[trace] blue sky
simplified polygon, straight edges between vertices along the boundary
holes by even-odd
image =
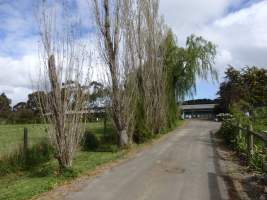
[[[161,0],[160,7],[161,14],[164,15],[165,21],[173,30],[177,36],[179,45],[184,45],[187,36],[193,33],[204,37],[217,45],[218,53],[216,60],[215,67],[218,71],[221,80],[228,63],[238,68],[248,65],[254,65],[267,68],[267,25],[266,21],[267,17],[267,1],[253,0],[203,0],[199,1],[193,0]],[[0,93],[5,92],[12,100],[14,104],[20,101],[26,100],[28,94],[32,89],[31,82],[35,69],[39,66],[38,47],[39,38],[35,14],[37,0],[0,0],[0,66],[1,70],[0,77]],[[92,27],[91,15],[88,6],[88,0],[72,0],[72,5],[82,19],[82,24],[85,31],[90,31]],[[198,80],[196,98],[214,98],[219,84]],[[89,45],[94,46],[91,39]],[[56,4],[61,0],[55,0]]]

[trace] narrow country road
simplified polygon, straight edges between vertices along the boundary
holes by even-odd
[[[64,199],[73,200],[214,200],[229,199],[225,184],[218,174],[220,173],[219,164],[215,152],[210,132],[219,129],[219,123],[206,121],[191,120],[184,126],[174,131],[170,134],[165,139],[149,148],[138,154],[132,159],[106,172],[98,177],[88,180],[79,191],[72,192],[66,195]]]

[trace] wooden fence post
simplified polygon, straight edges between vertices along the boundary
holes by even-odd
[[[249,128],[247,125],[246,130],[246,145],[247,143],[246,147],[247,161],[248,165],[250,161],[250,135]]]
[[[27,156],[28,144],[28,130],[25,126],[24,130],[23,143],[23,148],[24,156],[26,157]]]
[[[252,126],[250,125],[251,126],[247,126],[246,135],[247,151],[248,164],[250,163],[251,155],[253,153],[254,139],[253,133],[252,135],[250,131],[252,131]]]
[[[249,137],[250,143],[250,155],[253,155],[254,151],[254,135],[252,134],[250,134],[250,139]],[[249,130],[249,131],[253,131],[252,123],[251,125],[250,123]]]
[[[237,147],[239,142],[240,143],[242,139],[242,126],[240,120],[238,122],[238,130],[237,143]],[[240,153],[241,150],[238,146],[238,150]]]

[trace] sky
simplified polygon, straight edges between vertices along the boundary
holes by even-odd
[[[202,36],[206,39],[213,42],[217,47],[217,55],[215,65],[220,77],[219,81],[223,81],[224,72],[229,64],[238,68],[255,65],[260,67],[267,68],[267,0],[161,0],[160,5],[160,12],[164,17],[165,23],[169,25],[177,37],[179,45],[184,46],[187,36],[194,34],[198,36]],[[27,100],[27,96],[32,90],[33,73],[38,68],[39,60],[38,48],[40,41],[36,19],[36,11],[35,6],[36,0],[0,0],[0,93],[5,92],[12,101],[13,105],[21,101]],[[215,98],[220,83],[214,83],[201,80],[197,80],[197,92],[194,98]],[[74,0],[73,4],[82,19],[89,19],[82,21],[84,28],[90,30],[91,24],[90,18],[91,14],[88,8],[88,0]],[[61,2],[59,0],[54,1]]]

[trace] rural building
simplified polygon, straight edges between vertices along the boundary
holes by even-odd
[[[203,119],[214,119],[215,116],[214,109],[216,105],[217,104],[196,104],[192,105],[181,105],[181,111],[183,120],[184,119],[198,118]]]

